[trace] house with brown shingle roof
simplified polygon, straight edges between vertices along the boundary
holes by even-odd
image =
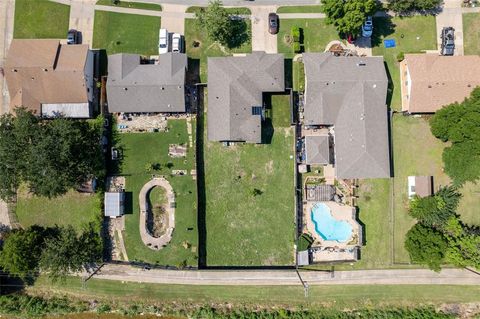
[[[446,105],[456,102],[461,102],[470,95],[471,92],[475,87],[480,85],[480,56],[442,56],[434,54],[406,54],[404,60],[400,63],[401,75],[402,103],[402,110],[409,113],[433,113]]]
[[[9,49],[4,70],[10,97],[10,111],[12,112],[15,108],[24,107],[32,111],[39,116],[48,117],[63,116],[73,118],[91,118],[97,100],[94,77],[94,67],[95,53],[89,49],[87,45],[62,45],[59,40],[47,39],[14,39]]]

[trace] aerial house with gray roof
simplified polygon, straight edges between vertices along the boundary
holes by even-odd
[[[284,69],[284,58],[282,54],[267,54],[263,52],[254,52],[243,56],[219,57],[208,58],[208,107],[207,111],[208,139],[212,141],[237,141],[253,143],[262,143],[262,123],[264,119],[264,109],[263,92],[285,92]]]
[[[333,147],[333,158],[330,159],[335,169],[335,177],[342,179],[367,178],[390,178],[390,161],[388,123],[388,110],[386,104],[386,100],[388,81],[382,57],[337,57],[329,53],[304,53],[303,58],[306,78],[305,82],[304,124],[306,128],[315,128],[324,127],[328,129],[333,139],[332,145],[319,141],[306,148],[306,159],[313,158],[324,160],[322,154],[328,154],[327,148]],[[308,154],[310,149],[315,154]],[[319,147],[326,148],[323,152]]]
[[[181,113],[186,111],[185,100],[185,78],[187,66],[187,55],[178,53],[168,53],[160,55],[158,63],[152,64],[151,61],[143,58],[137,54],[116,54],[108,56],[108,74],[107,87],[108,109],[110,113]]]

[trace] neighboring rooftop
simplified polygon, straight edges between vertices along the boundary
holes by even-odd
[[[382,57],[336,57],[330,53],[305,53],[303,56],[306,78],[304,117],[306,126],[328,125],[334,127],[334,161],[336,177],[345,179],[354,178],[385,178],[390,177],[390,168],[388,122],[388,114],[386,100],[388,81]]]
[[[109,56],[108,67],[107,93],[108,97],[108,107],[110,112],[133,112],[174,113],[185,112],[185,77],[187,66],[187,55],[178,53],[167,53],[159,56],[158,64],[141,64],[141,56],[136,54],[115,54]]]
[[[435,54],[406,54],[404,60],[401,64],[402,87],[406,87],[402,92],[402,110],[411,113],[433,113],[446,105],[456,102],[461,102],[470,95],[471,92],[475,87],[480,85],[480,56],[442,56]]]
[[[86,70],[91,68],[86,67],[89,52],[88,45],[61,45],[59,40],[43,39],[13,39],[9,50],[4,70],[11,99],[10,110],[23,106],[39,115],[50,116],[62,111],[67,111],[67,116],[76,117],[90,117],[90,112],[89,100],[92,96],[87,91],[87,79]]]
[[[319,164],[323,165],[330,164],[330,147],[329,136],[325,135],[321,136],[306,136],[305,139],[306,164],[312,165]]]
[[[208,139],[212,141],[243,141],[257,143],[262,143],[262,130],[263,92],[281,92],[285,91],[284,68],[284,58],[282,54],[267,54],[263,52],[255,52],[244,56],[222,57],[208,58],[208,107],[207,111],[208,121]]]

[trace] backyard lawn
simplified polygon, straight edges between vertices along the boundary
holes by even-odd
[[[393,147],[395,174],[394,183],[394,242],[395,262],[402,263],[408,263],[410,259],[408,254],[404,247],[405,234],[416,221],[408,215],[409,202],[408,198],[407,187],[408,183],[407,178],[410,175],[421,175],[434,176],[434,187],[444,186],[449,184],[449,179],[443,171],[442,154],[444,146],[442,142],[434,137],[430,131],[430,127],[427,120],[423,118],[416,118],[409,116],[395,115],[393,119]]]
[[[189,58],[196,61],[196,66],[200,66],[200,79],[204,84],[207,80],[207,57],[226,56],[236,53],[249,53],[252,51],[250,39],[238,48],[230,49],[223,47],[219,43],[211,41],[206,35],[205,31],[198,26],[195,19],[185,19],[185,40],[186,52]],[[250,20],[246,19],[248,30],[248,34],[251,34],[251,27]]]
[[[72,190],[65,195],[50,199],[43,197],[34,196],[28,193],[24,186],[19,191],[19,195],[15,210],[19,222],[23,227],[27,227],[36,224],[44,226],[52,226],[57,225],[62,226],[71,225],[79,230],[85,225],[93,221],[98,220],[98,217],[102,215],[101,206],[102,197],[98,194],[94,195],[82,193]]]
[[[463,15],[463,24],[464,46],[464,55],[480,55],[480,13],[467,13]]]
[[[46,0],[16,0],[15,3],[14,30],[14,38],[22,39],[43,38],[66,38],[69,25],[70,6],[51,2]]]
[[[423,50],[434,50],[437,48],[436,33],[436,24],[434,16],[413,16],[415,17],[393,18],[374,18],[374,31],[372,39],[373,53],[374,56],[383,56],[387,65],[391,80],[389,91],[390,107],[395,110],[401,110],[401,101],[400,78],[399,64],[397,61],[397,56],[400,52],[407,53],[417,53]],[[396,48],[385,48],[383,44],[383,39],[394,39],[396,42]]]
[[[291,46],[286,42],[285,37],[290,34],[292,26],[297,26],[303,30],[303,36],[304,52],[324,52],[327,44],[333,40],[340,40],[340,39],[336,30],[332,25],[328,25],[325,23],[325,19],[283,19],[280,23],[280,29],[278,35],[278,53],[284,53],[287,58],[291,58],[295,55],[292,50]]]
[[[128,8],[139,9],[158,11],[162,11],[162,9],[161,5],[157,4],[150,3],[132,2],[121,0],[118,5],[113,5],[112,0],[98,0],[96,4],[97,5],[103,5]]]
[[[227,147],[218,142],[205,142],[204,152],[205,156],[206,227],[206,238],[207,266],[253,266],[276,265],[292,265],[294,261],[294,185],[293,130],[289,125],[290,117],[286,101],[287,97],[272,96],[272,109],[269,113],[272,119],[274,133],[270,144],[239,144]]]
[[[118,13],[102,11],[95,11],[95,15],[93,45],[94,48],[106,48],[107,54],[124,53],[135,53],[145,55],[158,55],[158,38],[161,21],[159,17],[148,16],[129,14]]]
[[[196,182],[189,173],[195,167],[194,148],[188,147],[187,158],[172,158],[168,156],[169,144],[188,144],[187,124],[185,120],[168,120],[169,131],[156,133],[119,133],[120,140],[119,145],[123,151],[124,157],[121,167],[121,174],[126,176],[126,191],[132,196],[131,205],[127,205],[128,214],[126,216],[124,238],[129,259],[174,266],[185,264],[191,266],[197,266],[198,243],[196,192]],[[164,248],[158,251],[152,250],[143,244],[139,231],[139,211],[138,198],[140,190],[151,178],[152,174],[164,175],[171,184],[176,195],[175,228],[171,242]],[[162,165],[158,172],[147,172],[146,166],[153,163]],[[186,176],[170,176],[172,169],[189,171]],[[168,167],[169,162],[174,166]],[[194,120],[191,126],[195,126]]]

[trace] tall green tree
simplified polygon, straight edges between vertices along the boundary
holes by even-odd
[[[198,11],[195,14],[197,21],[197,25],[205,31],[207,35],[212,41],[216,41],[225,46],[232,48],[240,46],[248,40],[249,36],[247,25],[243,19],[231,19],[229,12],[224,8],[222,2],[219,0],[211,0],[206,8],[202,8]]]
[[[454,103],[444,107],[436,112],[430,121],[431,130],[432,134],[444,142],[449,142],[449,145],[445,147],[442,158],[445,166],[445,171],[452,179],[457,186],[469,181],[475,182],[480,176],[480,88],[476,88],[471,94],[469,98],[465,99],[462,103]]]
[[[335,26],[338,32],[343,35],[352,35],[356,36],[360,33],[362,25],[366,19],[366,17],[374,14],[377,8],[376,0],[345,0],[341,1],[335,0],[324,0],[322,3],[322,12],[326,14],[326,22]]]
[[[426,265],[431,269],[435,271],[440,271],[442,262],[444,262],[445,254],[448,244],[446,239],[441,232],[427,226],[417,223],[407,232],[406,236],[405,247],[409,254],[412,261],[413,262]]]
[[[40,262],[40,268],[48,273],[51,278],[56,279],[64,277],[72,272],[78,272],[88,267],[88,265],[100,261],[102,256],[102,242],[100,236],[94,228],[92,223],[79,235],[71,225],[60,229],[58,238],[50,238],[45,241],[45,247],[42,252]]]
[[[23,182],[28,184],[32,192],[37,195],[52,197],[63,194],[69,189],[82,183],[90,176],[103,176],[103,157],[100,146],[101,133],[98,124],[91,124],[86,121],[64,119],[60,118],[42,121],[24,109],[16,109],[16,116],[7,114],[0,116],[0,199],[10,200],[15,196],[18,186]]]
[[[2,249],[0,252],[0,267],[4,269],[6,272],[24,279],[27,279],[35,276],[35,274],[38,270],[38,265],[47,233],[44,228],[37,226],[33,226],[27,229],[14,230],[8,235],[4,241]]]
[[[455,215],[455,212],[460,200],[461,195],[454,186],[447,186],[439,189],[433,196],[423,197],[424,198],[418,197],[414,198],[411,202],[409,212],[411,216],[415,218],[424,225],[441,229],[446,225],[450,217]]]

